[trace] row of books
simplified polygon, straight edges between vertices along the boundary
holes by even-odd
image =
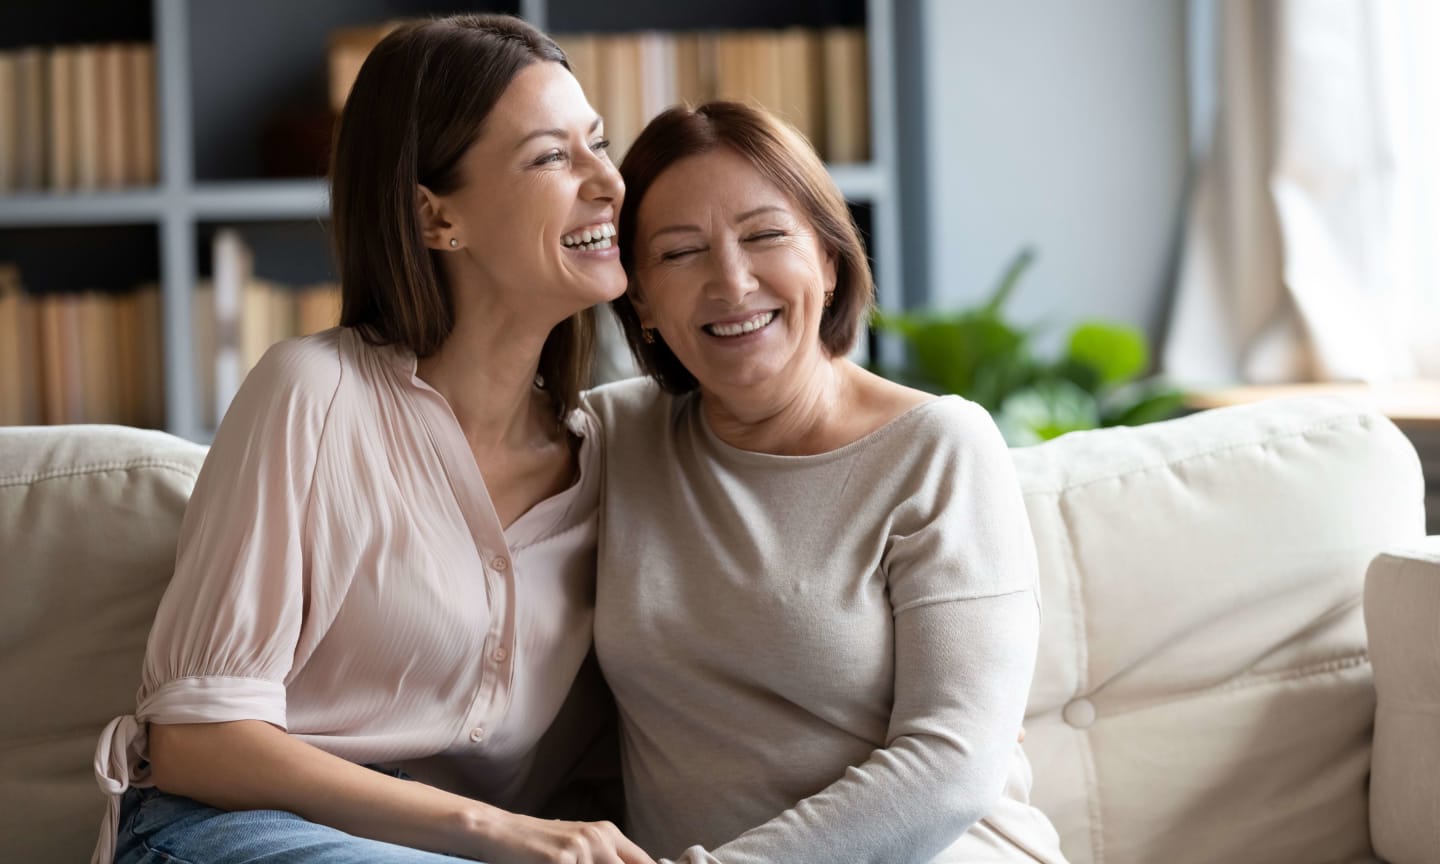
[[[870,157],[868,68],[866,34],[862,28],[791,29],[774,31],[641,32],[614,35],[568,34],[555,37],[594,106],[603,115],[613,157],[618,161],[647,122],[665,108],[678,103],[698,104],[715,98],[759,103],[784,117],[810,140],[824,159],[834,163],[864,162]],[[330,87],[332,107],[339,112],[366,53],[396,24],[392,24],[336,31],[330,38]]]
[[[84,191],[156,184],[158,173],[154,46],[141,43],[114,43],[110,44],[36,47],[0,52],[0,195],[44,191]]]
[[[165,423],[160,298],[159,287],[152,282],[122,293],[82,291],[32,295],[24,289],[17,267],[0,263],[0,425],[22,425],[76,423],[121,423],[134,426],[160,428]]]

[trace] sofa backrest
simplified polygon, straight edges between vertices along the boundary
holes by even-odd
[[[0,861],[87,861],[96,839],[103,803],[91,768],[98,733],[113,715],[132,712],[149,625],[173,570],[179,524],[205,452],[202,447],[162,433],[107,426],[74,426],[51,428],[0,428],[0,703]]]
[[[1039,551],[1044,613],[1039,661],[1030,701],[1026,745],[1035,773],[1033,800],[1054,820],[1072,864],[1171,864],[1350,861],[1369,856],[1367,781],[1374,700],[1361,607],[1365,566],[1381,548],[1424,536],[1422,471],[1412,446],[1390,422],[1344,401],[1301,399],[1213,411],[1146,427],[1078,433],[1014,453]]]

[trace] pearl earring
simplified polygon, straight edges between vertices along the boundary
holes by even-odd
[[[454,238],[449,239],[449,244],[452,249],[458,248],[459,244],[458,239]]]

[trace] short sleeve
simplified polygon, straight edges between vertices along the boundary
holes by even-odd
[[[894,615],[928,604],[1030,591],[1037,593],[1038,564],[1030,525],[1010,453],[995,423],[982,406],[954,397],[944,399],[943,409],[932,412],[918,433],[929,439],[919,450],[929,455],[915,473],[922,478],[915,493],[896,511],[884,561]]]
[[[286,727],[285,685],[307,617],[305,517],[320,449],[343,371],[334,343],[304,340],[272,346],[245,380],[227,412],[200,473],[181,526],[175,574],[161,602],[148,642],[137,716],[141,722],[184,723],[255,719]]]

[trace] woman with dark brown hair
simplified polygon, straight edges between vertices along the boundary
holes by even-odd
[[[596,650],[621,713],[627,832],[646,850],[691,864],[847,864],[1064,862],[1053,827],[1028,801],[1030,771],[1017,739],[1037,652],[1039,615],[1036,556],[1021,493],[1004,443],[985,409],[957,397],[935,397],[882,379],[847,359],[873,300],[871,277],[856,226],[825,167],[800,135],[762,110],[725,102],[665,111],[635,140],[621,168],[629,189],[621,214],[620,251],[631,283],[615,305],[637,359],[650,377],[594,390],[585,398],[605,433],[605,479],[595,627]]]
[[[331,182],[333,228],[344,293],[340,328],[273,347],[247,378],[220,426],[183,520],[174,575],[151,632],[136,713],[111,722],[97,749],[96,772],[111,799],[96,862],[441,862],[445,854],[494,862],[651,862],[610,823],[561,822],[519,815],[551,794],[586,742],[582,666],[591,646],[598,455],[591,422],[575,405],[587,377],[593,305],[619,295],[625,282],[611,239],[625,187],[606,155],[603,129],[554,42],[521,21],[503,16],[460,16],[406,25],[382,40],[358,75],[337,132]],[[541,741],[561,714],[579,721]]]

